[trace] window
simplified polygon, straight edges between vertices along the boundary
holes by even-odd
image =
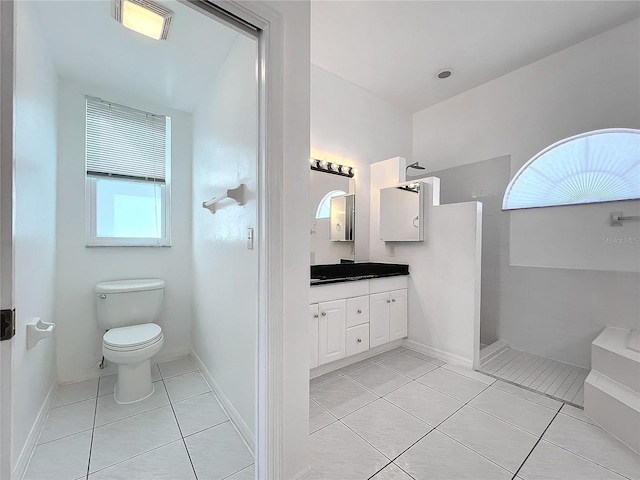
[[[333,190],[326,194],[320,202],[316,212],[316,219],[326,218],[330,218],[330,208],[331,198],[337,196],[346,195],[346,192],[339,190]]]
[[[87,246],[170,246],[169,186],[170,156],[170,118],[87,96],[86,102],[86,168],[87,210]]]
[[[565,139],[550,146],[532,158],[521,168],[508,185],[503,201],[503,210],[627,200],[640,198],[640,130],[628,129],[604,129],[585,133]]]

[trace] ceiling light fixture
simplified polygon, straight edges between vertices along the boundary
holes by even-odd
[[[444,79],[448,78],[453,75],[453,69],[443,69],[436,74],[436,77],[440,79]]]
[[[174,13],[165,7],[147,0],[114,0],[114,18],[127,28],[157,40],[167,40],[169,29]]]

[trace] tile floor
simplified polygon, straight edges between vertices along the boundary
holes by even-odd
[[[640,457],[591,422],[578,408],[482,374],[464,369],[406,349],[399,348],[312,380],[310,392],[310,431],[313,479],[334,480],[364,479],[381,480],[472,479],[571,480],[640,479]]]
[[[220,479],[243,480],[254,478],[254,459],[191,359],[186,357],[177,360],[152,366],[155,391],[151,397],[135,404],[119,405],[113,399],[114,375],[60,386],[24,477],[25,480],[123,480],[148,479],[187,480],[191,479],[206,480]]]
[[[479,367],[478,371],[499,379],[539,392],[557,399],[565,403],[569,403],[582,408],[584,401],[584,382],[589,373],[589,370],[513,349],[508,348]]]

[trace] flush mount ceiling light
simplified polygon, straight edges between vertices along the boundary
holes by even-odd
[[[439,71],[436,73],[436,77],[439,79],[444,79],[448,78],[453,75],[453,69],[448,68]]]
[[[169,29],[174,12],[158,4],[145,0],[114,0],[114,18],[127,28],[157,40],[163,40],[167,39]]]

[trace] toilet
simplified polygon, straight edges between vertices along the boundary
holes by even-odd
[[[102,352],[106,360],[118,365],[117,381],[114,392],[115,401],[120,404],[128,404],[140,401],[153,394],[154,388],[151,378],[150,358],[160,351],[164,343],[162,329],[156,322],[163,308],[165,282],[161,279],[130,279],[97,283],[95,290],[97,301],[97,312],[98,324],[107,331],[103,337]]]

